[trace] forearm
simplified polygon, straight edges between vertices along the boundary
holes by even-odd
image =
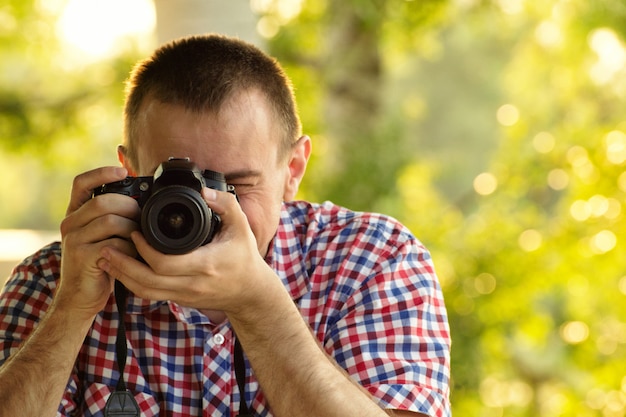
[[[276,288],[271,299],[265,298],[259,311],[249,317],[242,315],[230,315],[229,318],[252,366],[256,377],[266,396],[274,414],[278,417],[317,416],[329,417],[338,416],[387,416],[366,391],[354,382],[328,357],[314,337],[287,293],[283,289]]]
[[[81,345],[91,322],[88,317],[81,317],[59,308],[53,304],[38,326],[16,353],[11,356],[0,368],[0,416],[14,415],[55,416]]]

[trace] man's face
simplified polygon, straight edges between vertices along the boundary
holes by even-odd
[[[182,107],[147,99],[142,108],[139,120],[138,151],[138,163],[136,175],[145,176],[152,175],[158,166],[170,157],[189,157],[201,170],[208,169],[224,173],[228,183],[234,185],[241,206],[256,238],[259,251],[265,257],[269,244],[277,229],[282,201],[293,198],[303,171],[294,170],[292,156],[279,158],[279,129],[274,127],[272,114],[264,97],[256,90],[239,93],[229,99],[217,114],[205,112],[197,113],[189,111]]]

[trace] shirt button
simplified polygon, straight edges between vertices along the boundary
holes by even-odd
[[[219,334],[217,334],[213,336],[213,342],[217,345],[222,345],[225,341],[225,339],[223,335],[218,333]]]

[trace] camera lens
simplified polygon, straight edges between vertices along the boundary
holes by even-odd
[[[162,208],[158,215],[157,225],[159,230],[167,237],[171,239],[181,239],[190,234],[193,227],[193,215],[189,208],[186,205],[178,203],[172,203]]]
[[[212,212],[203,199],[200,193],[189,187],[177,185],[172,185],[160,189],[150,196],[142,210],[141,228],[146,239],[155,249],[167,254],[181,254],[189,252],[208,242],[212,236],[214,225]]]

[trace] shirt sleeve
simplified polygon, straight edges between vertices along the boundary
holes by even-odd
[[[10,356],[15,353],[36,327],[52,302],[54,291],[56,287],[60,269],[60,244],[56,243],[44,248],[15,267],[11,275],[0,293],[0,367]],[[75,407],[72,400],[72,392],[76,392],[76,386],[71,377],[66,392],[61,402],[57,416],[67,416]]]
[[[46,256],[41,252],[26,259],[15,267],[11,275],[0,293],[0,364],[4,363],[9,356],[14,353],[25,339],[29,336],[52,302],[52,294],[56,285],[55,276],[58,276],[59,264],[51,252]]]
[[[324,346],[341,366],[376,398],[384,408],[409,410],[439,417],[451,415],[449,402],[450,340],[448,321],[442,293],[433,266],[430,254],[423,245],[399,224],[374,224],[365,221],[351,240],[349,251],[337,269],[333,284],[339,294],[345,294],[338,299],[336,317],[330,321]]]

